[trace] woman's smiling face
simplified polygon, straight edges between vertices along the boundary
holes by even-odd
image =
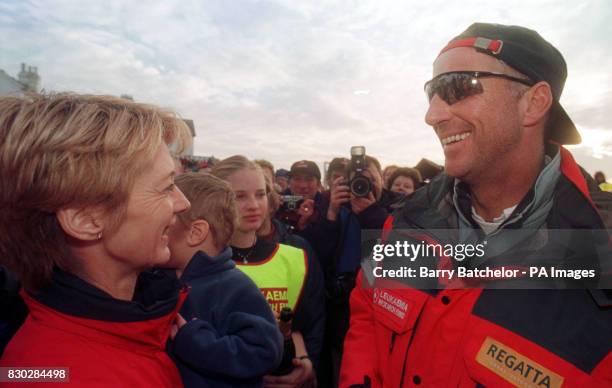
[[[161,145],[155,154],[151,163],[151,168],[136,178],[129,196],[126,212],[120,224],[113,230],[104,234],[103,244],[108,255],[119,261],[130,262],[136,267],[146,268],[162,264],[168,261],[170,257],[168,246],[168,233],[170,226],[177,221],[176,214],[188,209],[191,205],[184,195],[173,183],[174,171],[174,163],[166,145]]]

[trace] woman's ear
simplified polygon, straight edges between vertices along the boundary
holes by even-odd
[[[545,120],[553,102],[553,98],[550,86],[548,83],[541,81],[531,87],[521,98],[523,105],[523,126],[528,127],[536,125],[541,121]]]
[[[197,219],[191,223],[189,232],[187,236],[187,242],[191,247],[196,246],[202,244],[210,235],[210,227],[209,223],[205,220],[201,219]]]
[[[94,207],[77,208],[75,207],[68,207],[57,210],[56,216],[60,225],[66,234],[76,239],[84,241],[93,241],[101,238],[104,227],[103,222],[102,211]]]

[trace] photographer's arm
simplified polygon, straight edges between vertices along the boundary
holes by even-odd
[[[385,222],[394,209],[402,206],[407,197],[402,194],[394,193],[388,190],[382,189],[380,199],[374,202],[370,198],[369,203],[365,204],[360,212],[353,211],[357,215],[360,226],[364,229],[382,229]]]
[[[327,217],[327,220],[333,222],[337,220],[342,205],[350,201],[351,196],[349,187],[345,183],[345,179],[342,177],[337,177],[332,184],[330,192],[330,202],[326,217]]]
[[[307,240],[314,249],[321,263],[323,268],[327,268],[332,262],[340,237],[341,231],[341,225],[338,217],[341,207],[350,200],[350,192],[347,185],[346,187],[344,178],[340,177],[332,182],[332,187],[330,193],[329,202],[326,209],[324,204],[322,204],[321,212],[327,216],[320,219],[318,222],[311,224],[303,230],[299,232],[299,235]]]

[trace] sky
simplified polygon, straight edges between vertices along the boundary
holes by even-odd
[[[352,1],[244,1],[240,0],[92,1],[72,0],[16,1],[0,0],[0,68],[16,77],[22,62],[38,68],[44,90],[133,96],[136,101],[151,103],[175,110],[181,117],[194,120],[197,135],[194,141],[194,154],[222,158],[236,154],[268,159],[277,167],[288,168],[293,161],[310,158],[320,164],[336,156],[348,156],[351,145],[366,145],[367,153],[377,157],[384,164],[414,165],[423,157],[443,164],[443,151],[432,129],[423,120],[428,105],[422,87],[431,76],[433,59],[446,43],[475,21],[522,25],[534,29],[561,51],[568,65],[568,78],[560,101],[582,134],[583,144],[570,148],[575,157],[590,173],[601,169],[612,179],[612,124],[605,112],[612,107],[612,1],[603,0],[530,0],[526,1],[462,0],[396,1],[374,0]]]

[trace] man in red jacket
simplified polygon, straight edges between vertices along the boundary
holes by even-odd
[[[609,243],[602,218],[590,195],[598,189],[560,144],[579,144],[580,135],[559,102],[568,69],[561,54],[536,32],[522,27],[477,23],[449,42],[434,61],[434,78],[424,86],[430,105],[426,118],[440,140],[445,156],[445,172],[417,192],[384,224],[391,241],[418,229],[418,240],[431,244],[456,244],[466,235],[476,235],[474,242],[488,245],[484,259],[438,256],[437,269],[470,269],[542,263],[592,265],[602,285],[610,286],[604,270],[610,266],[609,251],[602,255],[591,249],[593,241]],[[406,279],[401,284],[386,278],[384,287],[367,281],[376,272],[364,266],[351,297],[351,325],[345,341],[340,387],[439,387],[524,386],[535,387],[612,386],[612,304],[604,289],[586,289],[594,283],[574,284],[573,288],[561,290],[549,283],[532,283],[520,277],[503,282],[483,280],[476,286],[449,286],[450,278],[434,278],[429,288]],[[556,229],[593,231],[588,245],[574,236],[555,245]]]

